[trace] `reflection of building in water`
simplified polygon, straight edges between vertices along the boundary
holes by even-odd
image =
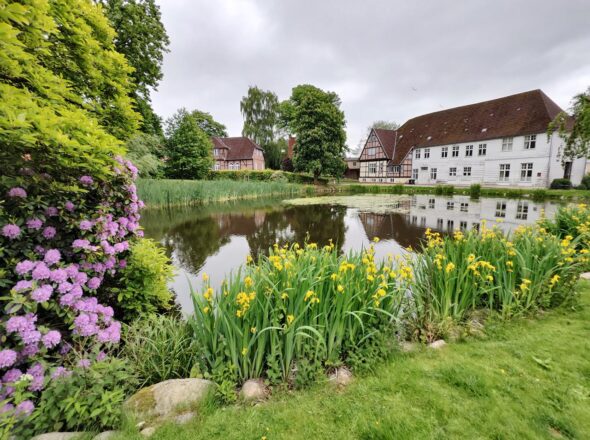
[[[531,224],[538,220],[544,211],[546,216],[552,217],[557,209],[557,205],[546,202],[536,202],[528,200],[485,198],[475,200],[467,196],[441,197],[435,197],[431,195],[417,195],[412,198],[409,212],[405,217],[409,224],[443,231],[462,230],[474,228],[478,228],[483,218],[489,222],[499,222],[499,227],[506,232],[513,229],[519,225]]]

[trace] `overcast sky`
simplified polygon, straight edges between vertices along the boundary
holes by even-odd
[[[372,121],[383,119],[402,123],[412,116],[539,88],[566,110],[573,96],[590,86],[590,0],[427,0],[411,1],[373,0],[160,0],[163,20],[171,40],[170,51],[164,60],[164,78],[152,99],[156,112],[166,118],[182,107],[206,111],[228,127],[229,136],[239,136],[243,126],[238,103],[251,84],[274,91],[281,100],[288,98],[293,87],[305,82],[340,95],[347,122],[348,145],[354,149]]]

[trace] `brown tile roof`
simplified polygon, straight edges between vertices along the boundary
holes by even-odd
[[[252,159],[255,148],[263,152],[262,148],[247,137],[228,137],[224,138],[218,137],[211,137],[215,148],[222,148],[230,150],[227,155],[226,160],[243,160]]]
[[[394,164],[400,164],[411,149],[415,147],[425,147],[468,142],[474,142],[497,138],[519,136],[545,132],[548,125],[562,109],[539,89],[487,101],[444,110],[415,117],[409,120],[397,130],[374,129],[384,147],[387,155]]]

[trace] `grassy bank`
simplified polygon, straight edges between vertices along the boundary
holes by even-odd
[[[454,187],[446,185],[430,186],[398,185],[380,185],[360,184],[342,183],[331,187],[337,192],[356,193],[373,193],[396,194],[419,194],[470,195],[470,187]],[[562,190],[531,188],[488,188],[482,187],[479,194],[484,197],[520,198],[551,199],[590,199],[590,190]]]
[[[343,391],[336,391],[324,383],[310,390],[276,395],[266,404],[255,406],[232,406],[220,411],[205,407],[197,419],[184,426],[166,425],[155,434],[158,439],[315,439],[393,439],[465,438],[526,439],[590,438],[590,343],[587,336],[590,330],[590,285],[585,283],[578,286],[581,296],[581,306],[573,310],[554,310],[537,319],[520,319],[507,324],[488,326],[485,338],[447,346],[441,351],[421,350],[412,354],[399,354],[369,377],[359,378]],[[118,438],[143,438],[131,429]]]
[[[281,195],[292,196],[315,192],[313,186],[280,181],[274,182],[270,181],[200,180],[173,180],[139,179],[137,183],[138,196],[146,203],[147,208],[171,206],[186,206],[245,199],[251,199]]]

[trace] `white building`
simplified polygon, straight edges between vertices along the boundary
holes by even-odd
[[[586,172],[586,158],[567,161],[562,165],[563,140],[556,134],[547,137],[547,126],[562,110],[539,89],[506,97],[423,115],[409,120],[397,130],[372,130],[359,159],[361,163],[360,182],[404,183],[411,181],[417,184],[449,184],[458,186],[479,183],[486,186],[548,187],[555,178],[568,178],[577,186]]]

